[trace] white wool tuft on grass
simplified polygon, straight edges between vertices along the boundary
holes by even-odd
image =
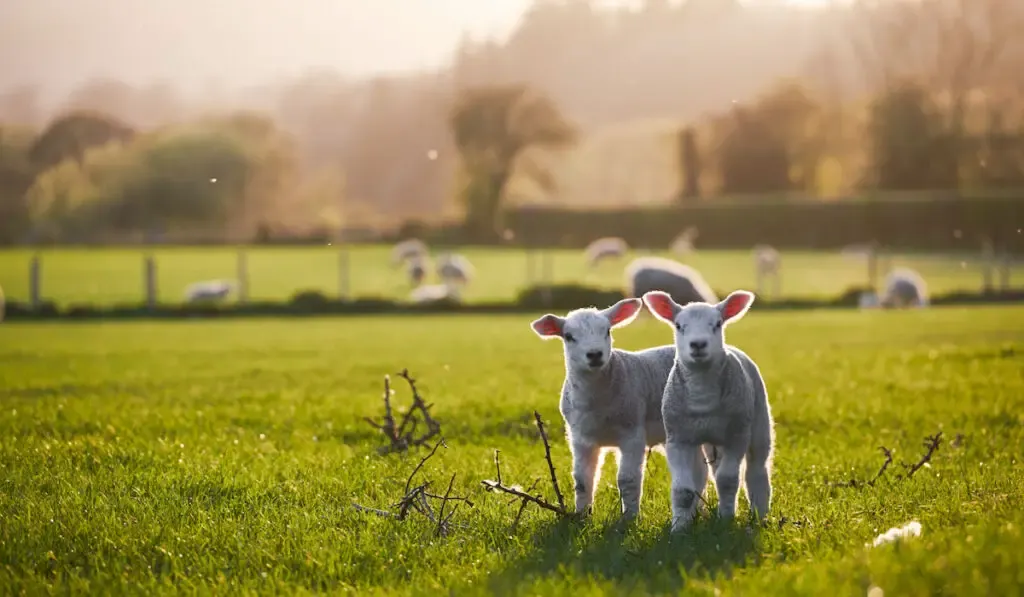
[[[893,527],[884,533],[876,537],[870,545],[873,547],[877,547],[881,545],[894,542],[903,539],[920,536],[922,531],[922,525],[917,521],[912,521],[901,527]]]

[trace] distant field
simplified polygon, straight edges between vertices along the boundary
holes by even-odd
[[[685,537],[669,537],[669,478],[663,457],[654,454],[649,463],[640,522],[626,531],[616,530],[617,502],[612,458],[603,469],[594,518],[583,526],[557,524],[549,514],[530,508],[517,531],[510,530],[516,507],[482,490],[480,480],[494,477],[493,449],[501,449],[505,481],[529,483],[548,474],[528,417],[537,408],[551,426],[553,460],[571,504],[570,459],[556,406],[563,362],[559,344],[540,342],[528,328],[529,316],[144,322],[0,324],[0,595],[43,594],[135,595],[348,593],[362,595],[645,595],[649,594],[865,596],[874,584],[888,595],[1020,595],[1024,589],[1024,307],[939,308],[920,311],[759,313],[756,304],[744,320],[729,328],[729,338],[759,361],[765,375],[777,424],[773,511],[764,529],[747,528],[745,497],[733,523],[706,517]],[[419,473],[441,493],[453,472],[455,491],[474,500],[453,519],[467,526],[442,539],[422,516],[400,522],[354,511],[351,502],[391,509],[423,451],[405,457],[376,455],[381,439],[361,418],[379,415],[382,375],[409,367],[441,421],[447,444]],[[668,341],[668,327],[646,315],[615,334],[617,345],[633,349]],[[923,524],[922,535],[900,546],[865,547],[880,533],[913,520]],[[922,438],[941,430],[945,440],[928,465],[907,481],[896,478],[923,454]],[[877,446],[894,449],[895,462],[877,485],[843,489],[829,484],[872,477],[883,462]],[[396,406],[408,404],[407,389],[396,381]],[[546,482],[537,489],[554,499]]]
[[[42,292],[44,297],[64,305],[75,303],[139,303],[143,297],[143,252],[136,249],[56,249],[42,252]],[[250,297],[255,300],[284,300],[301,290],[316,289],[333,296],[338,294],[338,251],[330,247],[306,248],[249,248]],[[850,287],[867,282],[867,269],[863,261],[836,253],[793,252],[783,254],[783,296],[836,296]],[[182,302],[185,285],[197,280],[236,277],[236,252],[228,247],[168,248],[157,250],[160,301],[169,303]],[[520,250],[474,248],[464,252],[477,268],[477,276],[465,294],[466,301],[510,301],[528,283],[526,253]],[[355,296],[405,297],[410,290],[403,270],[390,267],[390,248],[365,246],[352,249],[350,287]],[[933,293],[981,289],[982,273],[973,256],[893,255],[887,263],[917,268],[925,277]],[[702,271],[711,285],[720,291],[755,287],[754,265],[748,251],[699,251],[685,261]],[[626,261],[608,262],[593,271],[587,267],[581,250],[552,251],[555,283],[577,283],[621,289]],[[31,253],[26,250],[0,250],[0,285],[9,300],[25,300],[29,297],[28,275]],[[1017,286],[1024,285],[1024,265],[1016,266],[1010,281]]]

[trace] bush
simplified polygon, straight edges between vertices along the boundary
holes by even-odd
[[[540,285],[528,287],[519,293],[516,300],[516,304],[524,308],[537,309],[544,309],[569,310],[582,307],[592,306],[600,308],[611,305],[625,297],[621,290],[612,290],[568,284],[550,286]]]

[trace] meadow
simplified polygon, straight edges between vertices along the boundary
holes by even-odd
[[[355,593],[359,594],[650,595],[864,595],[875,585],[889,595],[1020,595],[1024,589],[1024,374],[1024,306],[945,308],[898,312],[760,312],[755,305],[745,319],[730,327],[727,337],[757,359],[764,372],[777,424],[773,511],[764,527],[749,525],[744,498],[735,522],[706,516],[685,536],[669,536],[668,475],[663,457],[655,453],[648,464],[641,519],[632,527],[619,527],[612,458],[605,463],[591,521],[559,522],[552,514],[531,507],[513,531],[516,505],[483,490],[480,481],[494,477],[493,450],[501,449],[504,481],[528,485],[548,472],[530,415],[536,409],[551,427],[553,462],[571,504],[570,460],[556,403],[562,372],[561,348],[534,337],[527,316],[134,322],[0,323],[0,594]],[[408,367],[440,422],[446,443],[418,474],[441,493],[454,472],[454,493],[470,496],[475,506],[459,509],[445,538],[422,516],[399,521],[356,510],[353,503],[390,510],[426,449],[383,456],[375,451],[384,439],[362,419],[381,415],[382,378]],[[669,341],[671,331],[645,314],[615,335],[617,346],[633,349]],[[878,534],[912,520],[922,523],[922,535],[894,545],[866,547]],[[943,441],[928,464],[908,479],[903,464],[920,460],[923,437],[942,431]],[[895,461],[875,485],[865,485],[884,462],[878,446],[892,449]],[[395,405],[409,404],[408,389],[395,378]],[[537,488],[553,501],[548,483]]]
[[[49,249],[41,252],[41,290],[43,297],[60,305],[89,304],[104,306],[127,303],[138,304],[144,301],[143,251],[139,249]],[[249,296],[252,300],[285,301],[298,291],[317,290],[333,297],[339,294],[339,250],[334,246],[291,248],[248,248]],[[786,297],[831,298],[868,281],[866,260],[834,252],[793,252],[783,252],[782,293]],[[158,268],[158,294],[161,303],[182,303],[186,286],[195,281],[213,279],[236,279],[237,250],[229,247],[158,248],[154,252]],[[468,248],[463,252],[474,265],[477,275],[463,295],[467,302],[510,301],[527,285],[540,283],[540,260],[535,258],[532,277],[525,250],[494,248]],[[370,296],[400,299],[409,295],[410,287],[403,269],[391,266],[389,246],[357,246],[350,250],[349,296]],[[925,278],[932,293],[981,290],[982,272],[976,255],[891,254],[885,257],[883,265],[915,267]],[[699,269],[713,287],[723,293],[741,287],[755,290],[756,278],[750,251],[699,251],[681,260]],[[629,258],[646,253],[636,252],[624,259],[606,262],[594,269],[588,268],[582,250],[551,250],[551,280],[557,284],[579,283],[604,288],[623,288],[623,269]],[[0,285],[9,300],[27,301],[29,294],[29,267],[32,251],[20,249],[0,251]],[[1024,262],[1013,266],[1010,283],[1020,286],[1024,280]]]

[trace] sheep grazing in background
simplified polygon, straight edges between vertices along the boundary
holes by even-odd
[[[639,298],[628,298],[602,310],[591,307],[572,311],[564,317],[547,314],[532,322],[530,327],[543,340],[558,338],[563,341],[565,372],[559,408],[566,425],[566,433],[573,460],[572,471],[575,487],[575,509],[578,514],[590,513],[604,456],[608,450],[616,450],[619,455],[617,481],[623,517],[630,520],[639,514],[647,447],[664,443],[665,429],[662,423],[660,403],[665,383],[674,359],[674,346],[666,345],[635,352],[612,348],[611,329],[629,325],[643,308]],[[707,465],[701,454],[690,463],[697,475],[702,467],[706,473]]]
[[[221,280],[211,280],[193,283],[186,288],[186,301],[190,303],[203,302],[216,302],[225,299],[232,291],[234,286],[232,282]]]
[[[706,302],[713,303],[719,301],[714,292],[696,269],[669,259],[648,256],[638,258],[632,261],[625,270],[626,284],[626,292],[628,296],[638,297],[649,291],[659,290],[666,292],[678,303],[685,304],[692,302]]]
[[[413,238],[397,243],[393,249],[392,254],[392,261],[393,265],[397,266],[410,259],[427,256],[429,252],[428,247],[419,239]]]
[[[628,245],[624,239],[616,237],[604,237],[596,240],[590,243],[585,250],[585,255],[589,266],[594,267],[606,260],[625,256],[629,249]]]
[[[446,283],[451,284],[457,283],[462,284],[467,284],[472,278],[474,274],[474,268],[467,258],[459,254],[444,254],[438,258],[437,267],[437,274],[440,279]]]
[[[910,268],[898,268],[891,271],[886,278],[885,285],[885,291],[880,302],[883,307],[907,307],[911,306],[924,307],[929,304],[927,286],[920,274]]]
[[[781,260],[781,255],[776,249],[768,245],[761,244],[754,246],[753,251],[758,294],[764,294],[766,287],[765,283],[767,278],[772,278],[773,284],[773,295],[777,297],[781,292],[781,282],[780,278]]]
[[[450,284],[433,284],[431,285],[422,285],[415,288],[410,295],[410,300],[415,303],[421,304],[447,300],[461,302],[461,295],[458,288],[454,285]]]
[[[692,253],[695,249],[695,242],[699,234],[696,227],[690,226],[675,238],[670,245],[670,252],[677,255],[687,255]]]
[[[762,520],[767,515],[771,500],[771,471],[774,448],[774,426],[765,385],[758,367],[750,357],[735,347],[725,343],[724,328],[743,317],[754,300],[754,294],[741,290],[732,293],[718,304],[698,303],[681,306],[666,293],[657,291],[645,293],[643,300],[653,315],[674,327],[675,358],[664,389],[662,409],[666,433],[665,449],[671,476],[672,531],[681,531],[690,525],[698,497],[706,489],[707,475],[695,474],[693,462],[701,456],[701,445],[711,444],[716,456],[712,466],[719,503],[719,516],[728,519],[735,517],[741,469],[745,468],[743,484],[753,513]]]
[[[418,286],[424,282],[430,264],[428,255],[417,255],[410,257],[407,261],[407,273],[410,281],[413,286]]]

